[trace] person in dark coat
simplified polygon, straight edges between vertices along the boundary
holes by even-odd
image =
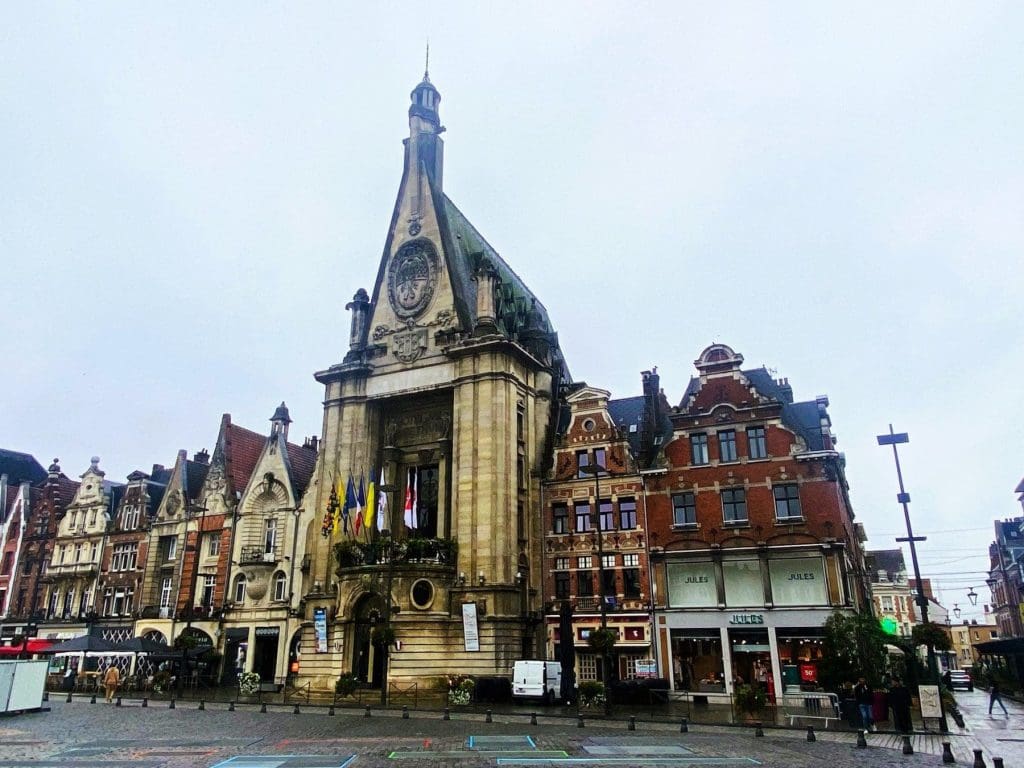
[[[910,692],[899,678],[893,678],[888,697],[894,725],[896,730],[903,733],[908,733],[912,732],[911,707],[911,699]]]
[[[1005,715],[1008,716],[1008,712],[1001,698],[1001,692],[998,684],[994,679],[991,684],[990,695],[990,699],[988,711],[989,715],[992,715],[993,705],[997,702],[1002,709]]]

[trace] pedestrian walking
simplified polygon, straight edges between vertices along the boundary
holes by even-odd
[[[892,712],[893,723],[897,731],[909,734],[912,730],[911,707],[911,696],[909,691],[899,678],[893,678],[889,693],[889,705]]]
[[[111,664],[107,669],[103,679],[103,684],[105,688],[105,697],[107,703],[111,703],[115,693],[120,683],[120,673],[117,665]]]
[[[873,693],[871,687],[867,685],[866,681],[864,677],[860,677],[857,684],[854,688],[854,695],[860,714],[863,727],[867,730],[874,730],[874,723],[872,714],[873,700]]]
[[[998,683],[994,679],[991,685],[990,692],[989,715],[992,715],[993,705],[997,702],[1002,709],[1005,715],[1008,716],[1008,712],[1001,698],[1001,692]]]

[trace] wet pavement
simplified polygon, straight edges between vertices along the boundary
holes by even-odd
[[[808,742],[806,729],[765,728],[762,738],[750,727],[689,724],[687,733],[680,733],[680,723],[637,717],[632,724],[625,715],[609,719],[584,716],[582,728],[574,712],[538,709],[535,725],[528,710],[487,714],[476,711],[453,711],[447,721],[439,710],[383,709],[339,708],[332,715],[327,707],[269,705],[264,714],[258,705],[236,705],[233,712],[225,702],[178,701],[172,710],[167,702],[124,698],[122,707],[91,702],[88,696],[75,697],[71,703],[56,695],[48,711],[0,719],[0,768],[65,766],[115,768],[360,768],[364,766],[438,767],[600,765],[617,766],[739,766],[859,768],[941,765],[942,740],[950,740],[959,765],[973,765],[973,749],[982,749],[987,766],[993,766],[992,756],[1003,756],[1006,766],[1024,766],[1024,707],[1007,700],[1008,716],[988,717],[986,692],[957,693],[968,729],[942,738],[936,733],[917,733],[910,740],[916,754],[903,755],[903,737],[885,733],[868,733],[866,748],[856,748],[856,734],[818,728],[815,742]]]

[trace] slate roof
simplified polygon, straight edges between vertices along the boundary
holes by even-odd
[[[208,464],[187,460],[185,466],[185,481],[187,485],[186,492],[188,499],[196,499],[198,496],[209,470]]]
[[[0,474],[6,474],[10,485],[15,486],[27,480],[31,484],[36,485],[44,481],[47,476],[47,472],[32,455],[6,449],[0,449]]]
[[[314,449],[287,443],[289,465],[291,469],[292,480],[296,494],[300,498],[308,486],[314,470],[317,453]]]
[[[866,570],[872,583],[879,583],[878,571],[884,571],[889,581],[895,581],[898,573],[906,574],[906,565],[902,549],[889,549],[885,550],[875,550],[865,552]]]

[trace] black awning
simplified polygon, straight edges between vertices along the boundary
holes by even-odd
[[[1017,637],[1011,638],[996,639],[972,645],[980,654],[1007,655],[1024,654],[1024,638]]]

